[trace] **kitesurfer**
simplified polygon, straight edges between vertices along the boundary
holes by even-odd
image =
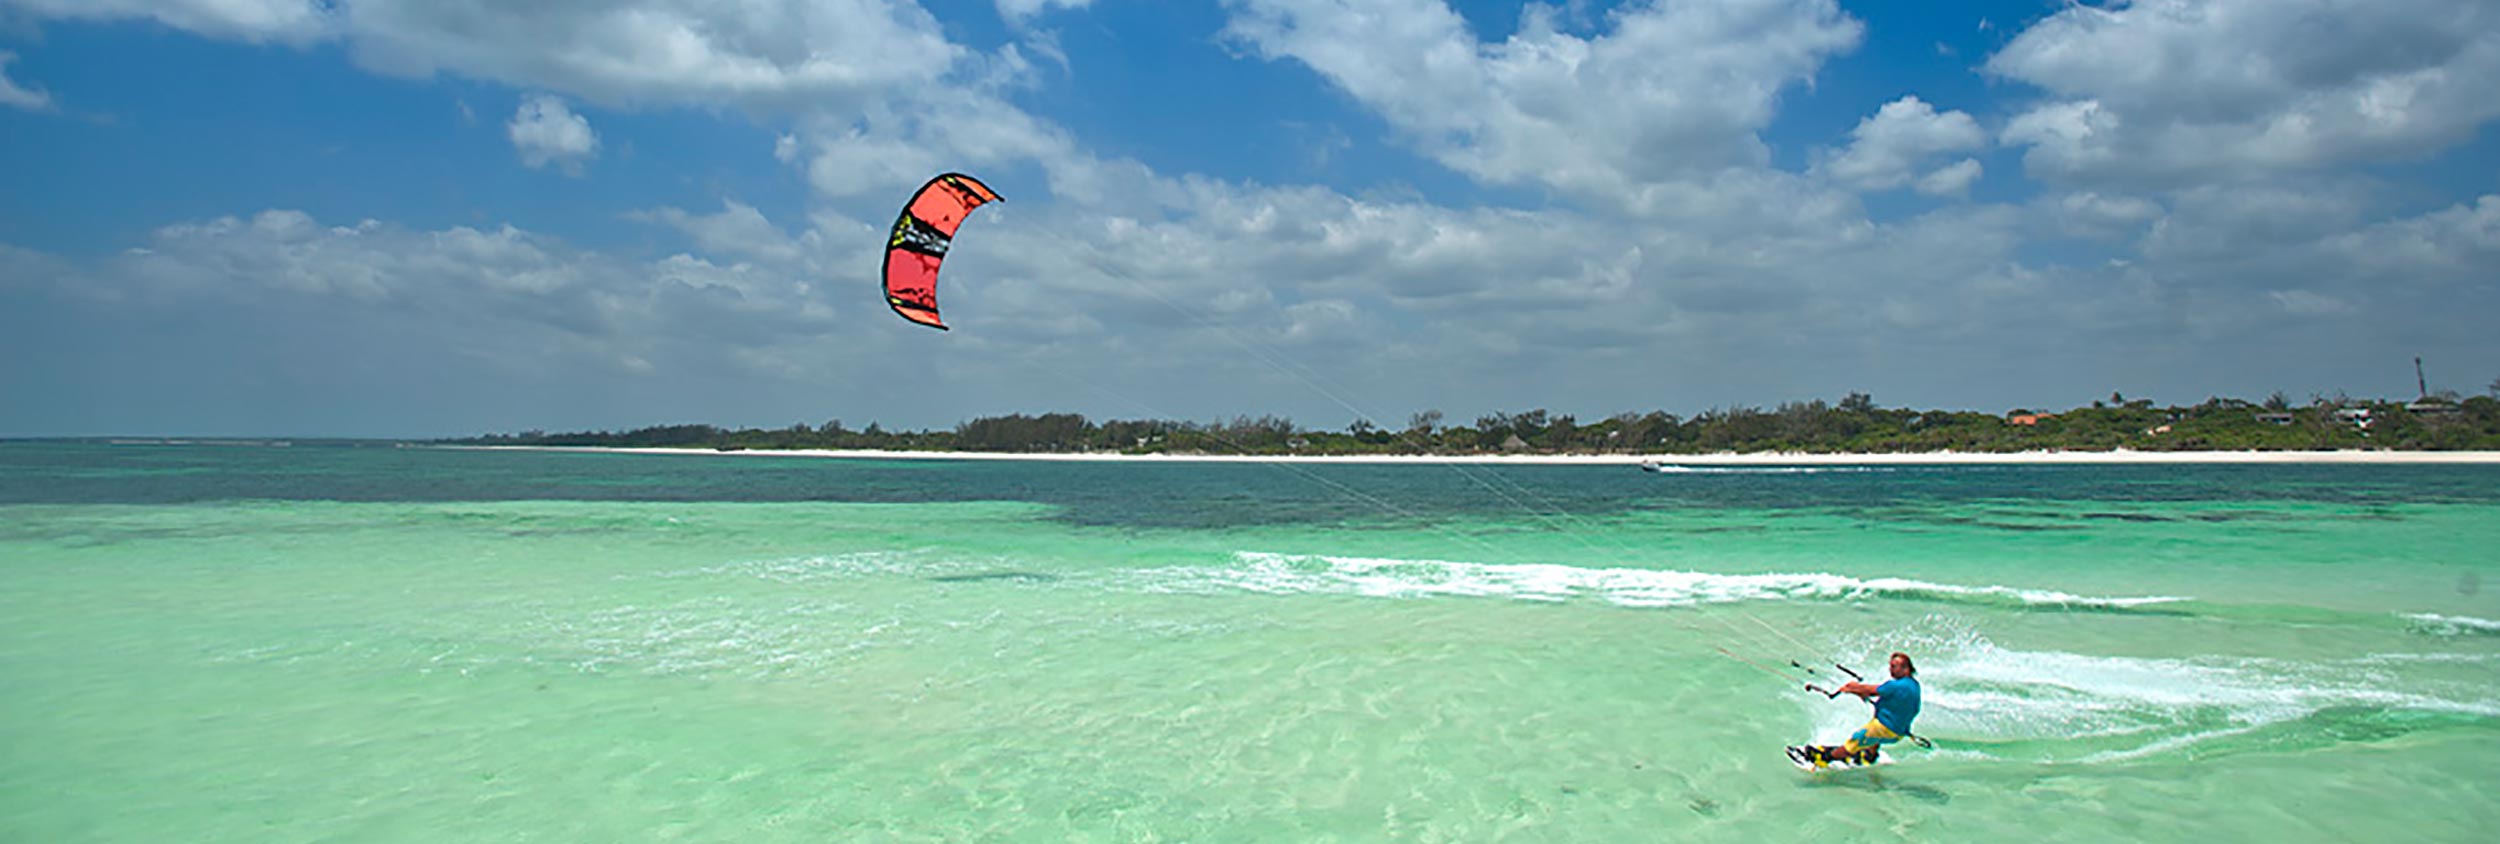
[[[1850,681],[1835,692],[1857,695],[1874,705],[1874,717],[1843,745],[1806,748],[1810,760],[1818,765],[1837,761],[1848,761],[1857,764],[1872,764],[1878,756],[1878,748],[1911,735],[1912,725],[1921,708],[1921,692],[1913,660],[1907,653],[1895,652],[1890,655],[1888,667],[1891,679],[1879,685]]]

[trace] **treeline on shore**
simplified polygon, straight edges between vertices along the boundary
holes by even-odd
[[[1200,422],[1161,420],[1091,420],[1073,412],[975,418],[949,430],[889,431],[874,423],[855,431],[838,420],[778,429],[729,429],[701,424],[656,426],[626,431],[526,432],[443,441],[463,445],[716,449],[825,449],[1039,453],[1376,455],[1381,454],[1696,454],[1734,452],[1870,453],[2067,451],[2338,450],[2500,450],[2500,399],[2484,396],[2403,402],[2327,398],[2296,407],[2278,393],[2261,403],[2219,397],[2191,406],[2160,407],[2121,396],[2064,411],[2017,409],[2001,414],[1877,407],[1868,395],[1854,392],[1835,404],[1819,400],[1784,403],[1775,408],[1729,407],[1683,417],[1660,411],[1618,414],[1591,423],[1542,409],[1488,414],[1466,424],[1447,424],[1439,410],[1416,413],[1398,430],[1361,418],[1339,431],[1307,429],[1275,415]]]

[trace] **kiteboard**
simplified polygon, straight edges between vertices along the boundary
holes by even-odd
[[[1809,746],[1790,746],[1785,749],[1788,758],[1799,770],[1809,772],[1826,772],[1841,771],[1892,764],[1893,760],[1890,756],[1879,753],[1874,762],[1858,762],[1836,758],[1827,762],[1816,762],[1810,752],[1813,748]]]

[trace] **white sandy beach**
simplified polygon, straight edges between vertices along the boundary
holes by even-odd
[[[2488,451],[2112,451],[2037,451],[2006,453],[1942,452],[1866,454],[1856,453],[1583,454],[1485,455],[1139,455],[1112,453],[1012,453],[844,450],[756,450],[720,451],[707,449],[528,446],[453,446],[459,448],[721,456],[812,457],[850,459],[1193,462],[1548,465],[1638,465],[1651,462],[1665,466],[1926,465],[1983,464],[2500,464],[2500,452]]]

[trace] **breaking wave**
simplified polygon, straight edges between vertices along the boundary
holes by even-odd
[[[1236,552],[1237,566],[1157,569],[1136,573],[1155,591],[1192,592],[1239,590],[1276,594],[1341,594],[1402,598],[1442,596],[1494,597],[1536,601],[1601,600],[1622,606],[1661,607],[1781,600],[1841,601],[1885,598],[1982,604],[1995,606],[2119,610],[2190,600],[2172,596],[2086,596],[2057,591],[1996,585],[1969,586],[1896,578],[1859,578],[1827,573],[1726,574],[1630,568],[1588,568],[1557,564],[1502,564],[1248,552]]]
[[[2451,616],[2432,613],[2403,614],[2403,616],[2415,630],[2441,636],[2476,635],[2500,636],[2500,621],[2464,616]]]

